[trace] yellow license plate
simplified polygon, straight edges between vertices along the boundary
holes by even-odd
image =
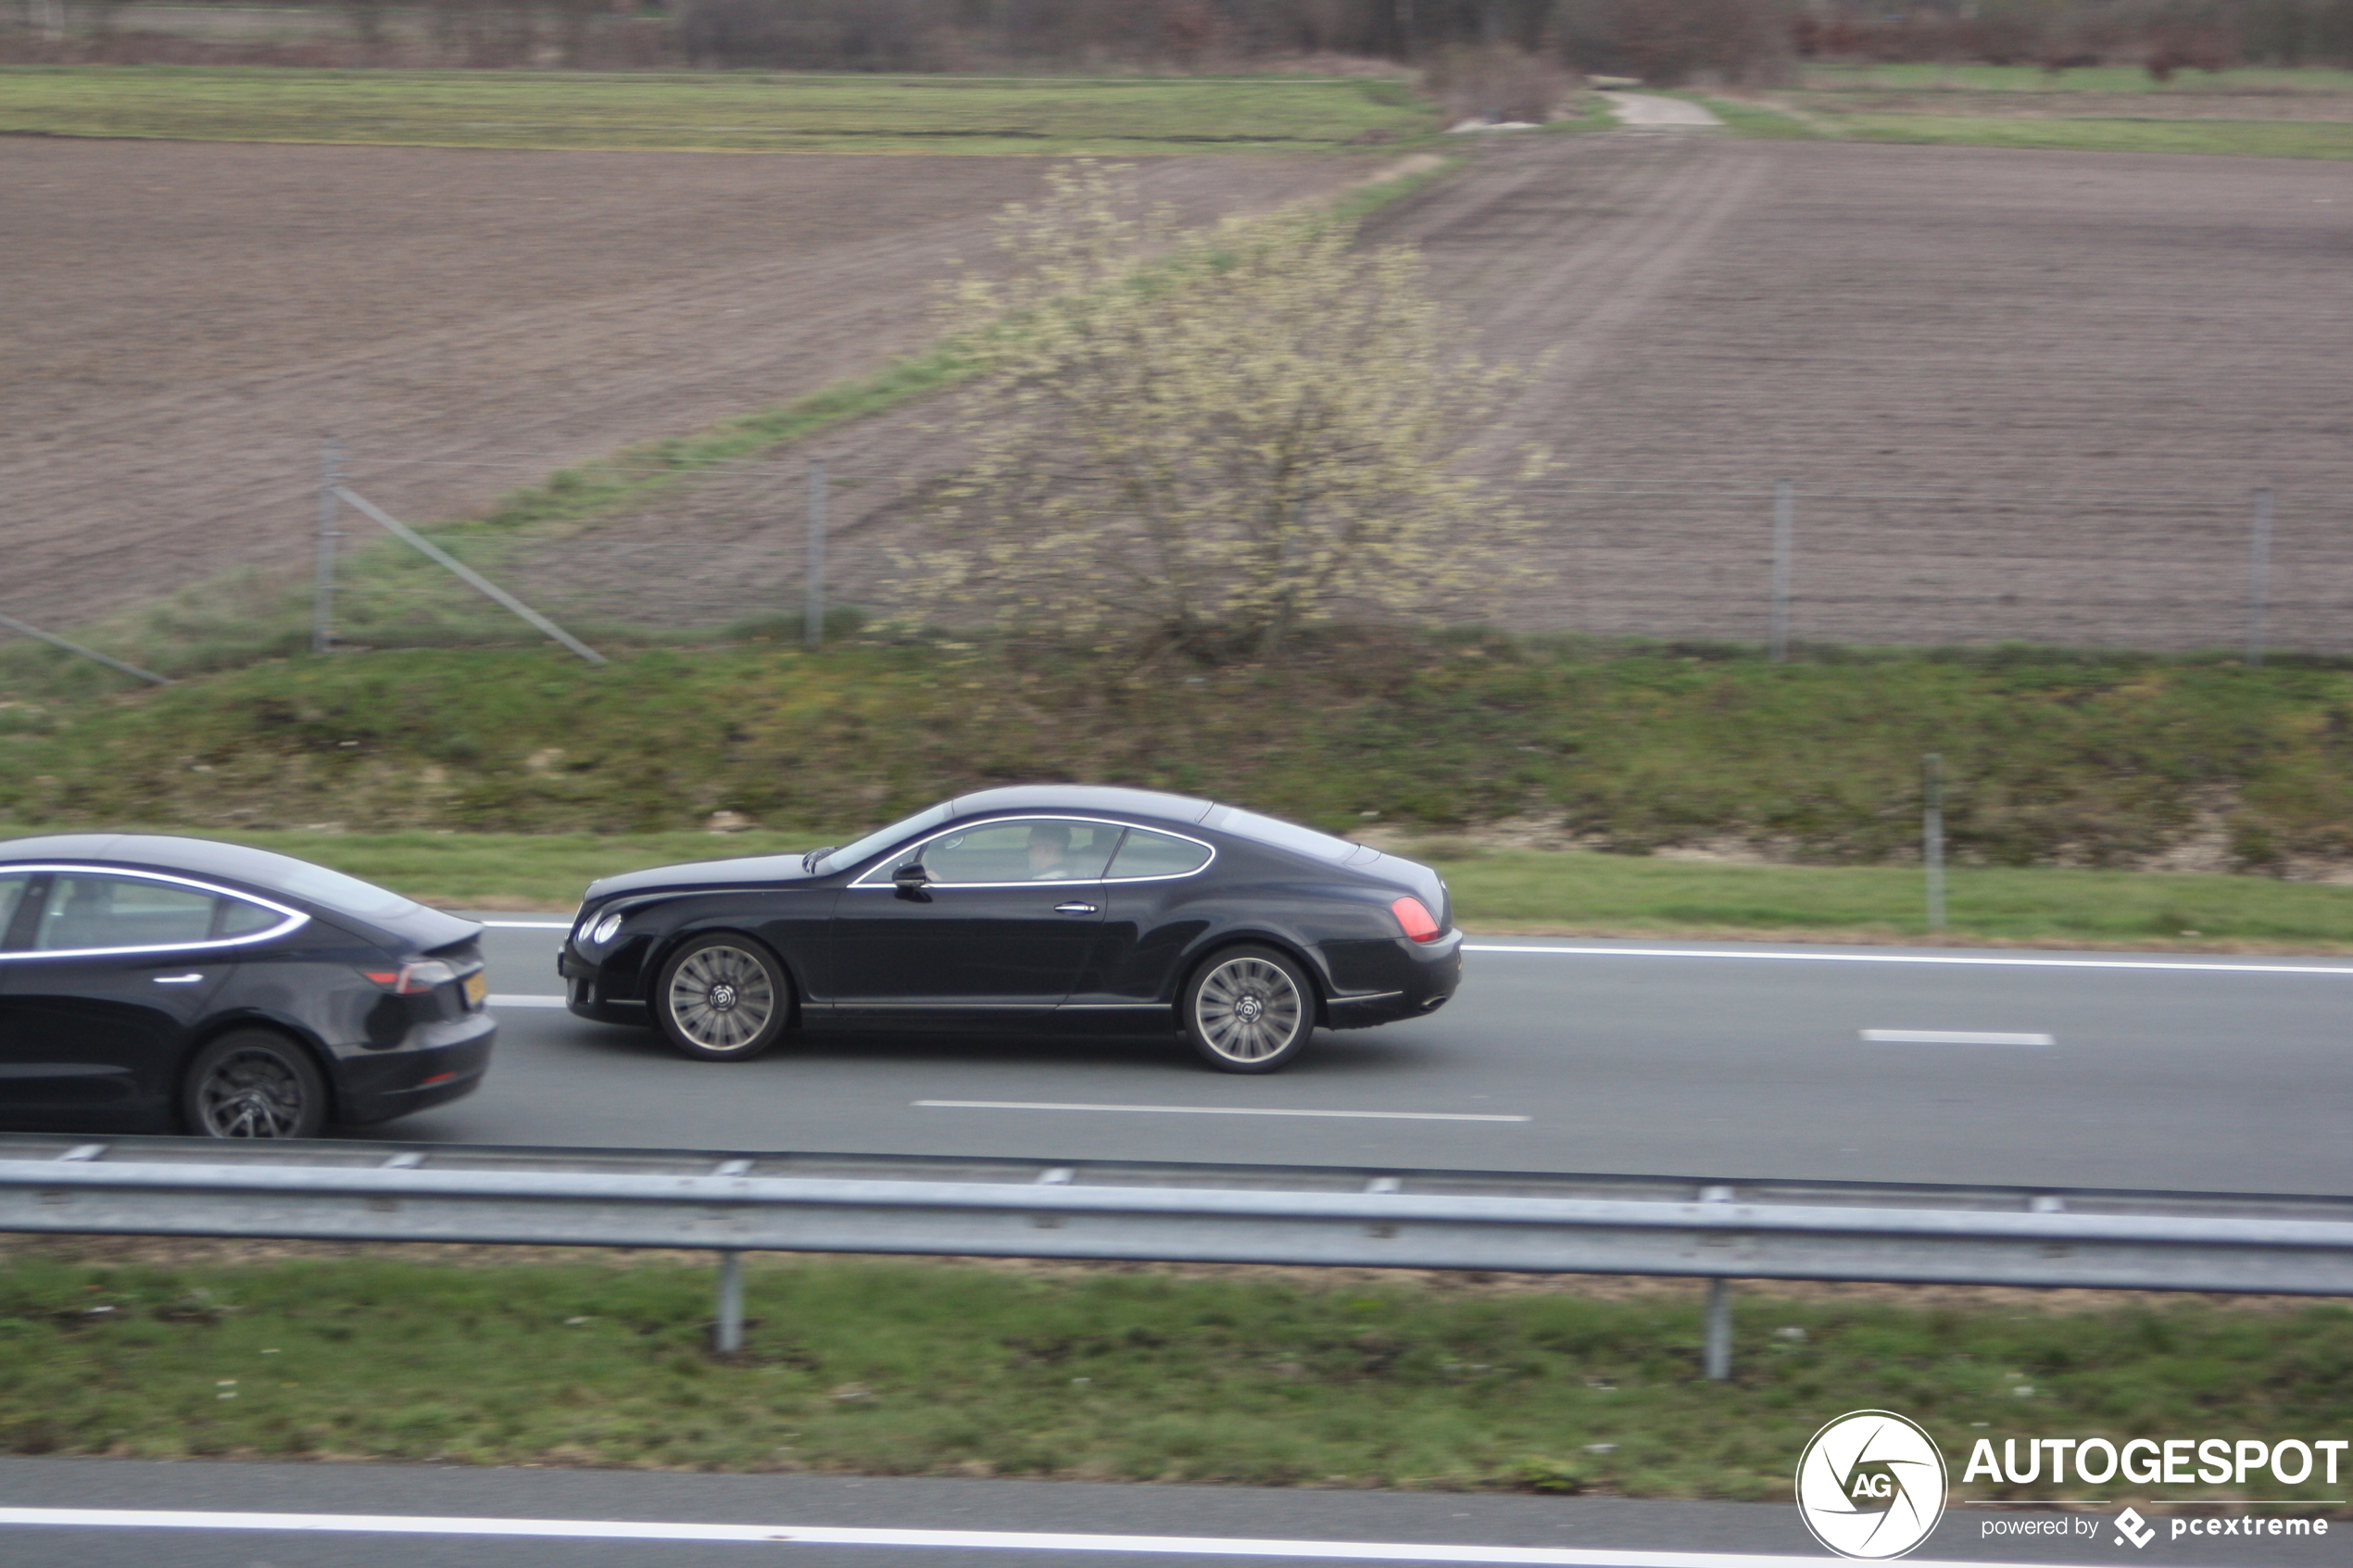
[[[486,972],[478,971],[465,978],[464,985],[464,994],[470,1006],[479,1007],[485,1001],[487,994],[487,984]]]

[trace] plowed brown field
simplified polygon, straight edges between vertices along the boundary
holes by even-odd
[[[986,260],[990,214],[1043,190],[1043,160],[974,157],[788,157],[51,141],[0,138],[0,610],[62,626],[228,570],[296,561],[310,547],[319,442],[333,432],[349,445],[353,476],[373,500],[419,521],[459,515],[559,467],[657,436],[680,434],[812,391],[927,343],[926,291],[957,257]],[[1330,192],[1378,166],[1367,158],[1146,159],[1143,184],[1193,220]]]
[[[2232,646],[2245,632],[2251,487],[2277,487],[2268,634],[2273,646],[2353,649],[2353,398],[2341,368],[2353,361],[2353,198],[2338,168],[2290,161],[1814,144],[1626,133],[1488,144],[1473,168],[1380,216],[1372,236],[1417,244],[1484,350],[1500,357],[1552,355],[1494,444],[1547,443],[1561,467],[1520,498],[1544,521],[1530,582],[1482,608],[1487,620],[1527,629],[1756,641],[1766,634],[1771,483],[1787,476],[1796,490],[1793,637],[1900,644],[2021,640],[2159,647]],[[597,613],[699,620],[797,603],[803,452],[770,469],[732,471],[537,558],[534,588]],[[921,489],[953,460],[925,424],[936,411],[902,412],[831,434],[814,446],[853,487],[836,491],[833,574],[846,597],[887,603],[888,546],[909,540]],[[648,578],[646,564],[696,538],[708,561]]]
[[[1466,171],[1381,214],[1373,237],[1417,243],[1478,344],[1500,356],[1552,355],[1482,462],[1526,440],[1554,446],[1561,468],[1522,498],[1545,523],[1529,582],[1480,611],[1519,628],[1753,640],[1764,635],[1771,483],[1796,485],[1793,636],[1829,641],[2230,645],[2244,631],[2250,487],[2277,487],[2271,635],[2276,645],[2353,649],[2352,198],[2341,166],[2284,160],[1799,143],[1629,132],[1492,140]],[[921,289],[996,204],[1036,189],[1039,166],[1008,159],[824,159],[19,144],[0,150],[19,177],[83,193],[27,228],[0,211],[0,260],[12,279],[11,352],[45,365],[43,392],[10,375],[0,528],[16,546],[0,608],[90,610],[307,539],[313,443],[329,427],[354,442],[376,498],[417,517],[454,514],[561,462],[774,401],[922,342]],[[564,614],[697,624],[799,605],[806,460],[824,455],[834,471],[832,574],[842,598],[887,604],[890,546],[912,541],[921,493],[954,462],[937,408],[902,409],[666,492],[656,504],[546,546],[513,568],[518,589]],[[1305,194],[1362,173],[1334,163],[1172,160],[1150,178],[1193,212]],[[122,190],[100,220],[87,193],[107,180]]]

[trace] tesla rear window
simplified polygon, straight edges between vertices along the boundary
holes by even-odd
[[[304,862],[293,862],[291,869],[272,867],[271,882],[285,891],[341,913],[368,921],[391,918],[421,908],[411,900],[353,877]]]

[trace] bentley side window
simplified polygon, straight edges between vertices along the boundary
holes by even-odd
[[[920,858],[931,883],[937,885],[988,884],[1100,880],[1122,830],[1115,824],[1057,819],[1023,819],[983,823],[964,832],[945,834],[925,847]]]
[[[1108,874],[1111,880],[1155,878],[1180,876],[1199,870],[1209,862],[1213,853],[1209,847],[1193,840],[1133,827],[1118,851]]]
[[[212,940],[218,898],[206,891],[127,877],[76,873],[57,876],[36,928],[33,947],[44,951],[179,947]]]

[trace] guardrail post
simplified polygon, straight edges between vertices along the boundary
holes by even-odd
[[[1706,1378],[1718,1381],[1728,1380],[1730,1374],[1731,1348],[1731,1296],[1730,1281],[1719,1277],[1710,1279],[1707,1301],[1704,1361]]]
[[[719,1355],[732,1356],[741,1352],[743,1339],[743,1307],[742,1254],[739,1249],[722,1250],[714,1348]]]
[[[1721,1276],[1710,1278],[1706,1307],[1704,1348],[1704,1372],[1708,1380],[1722,1381],[1730,1378],[1731,1352],[1731,1309],[1730,1282]],[[1701,1205],[1730,1204],[1735,1198],[1735,1188],[1728,1185],[1711,1185],[1703,1186],[1698,1196]]]

